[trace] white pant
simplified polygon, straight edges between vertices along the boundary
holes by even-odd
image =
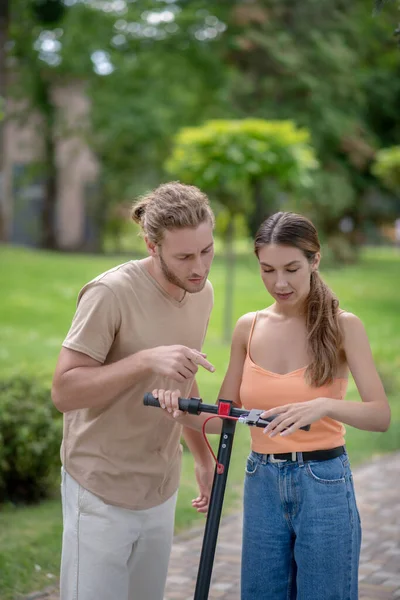
[[[62,471],[63,539],[61,567],[60,600],[162,600],[164,591],[173,536],[175,508],[177,493],[162,505],[145,510],[135,511],[109,505],[77,483],[66,471]]]

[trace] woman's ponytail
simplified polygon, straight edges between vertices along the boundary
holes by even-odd
[[[306,372],[306,376],[312,385],[318,387],[331,382],[336,374],[341,343],[341,334],[338,319],[338,312],[339,302],[330,289],[323,281],[317,271],[313,270],[311,274],[310,290],[306,307],[306,322],[310,363]]]

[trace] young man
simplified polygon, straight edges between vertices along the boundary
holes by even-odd
[[[102,274],[84,286],[79,295],[76,313],[61,350],[53,381],[52,395],[55,406],[64,414],[64,432],[61,453],[62,462],[63,540],[61,572],[61,600],[162,600],[173,534],[175,505],[180,472],[182,427],[162,412],[143,406],[143,394],[156,388],[168,388],[178,383],[184,396],[199,396],[195,378],[199,366],[215,371],[201,351],[213,303],[213,289],[207,278],[214,254],[213,237],[214,217],[206,196],[197,188],[174,182],[162,185],[133,205],[133,221],[140,223],[149,254],[146,259],[130,261]],[[195,458],[200,494],[192,503],[199,512],[206,512],[214,468],[206,446],[198,432],[183,427],[183,435]]]

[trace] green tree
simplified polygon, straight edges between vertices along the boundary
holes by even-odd
[[[57,244],[54,220],[57,197],[57,165],[55,159],[55,139],[60,136],[81,135],[88,142],[98,161],[101,172],[97,188],[94,216],[101,228],[106,220],[109,205],[129,198],[156,184],[162,176],[162,165],[168,154],[172,135],[179,127],[222,113],[228,102],[223,93],[225,77],[223,66],[215,50],[225,26],[214,16],[215,35],[206,42],[200,38],[210,14],[198,12],[205,2],[195,2],[181,10],[180,3],[169,6],[156,6],[149,0],[128,4],[123,8],[105,3],[61,3],[63,12],[44,16],[32,10],[33,0],[14,0],[11,22],[12,55],[17,78],[11,94],[24,100],[25,104],[17,118],[24,119],[34,113],[42,117],[46,153],[41,164],[41,173],[47,188],[42,221],[42,246],[54,248]],[[78,80],[85,83],[85,91],[91,102],[90,127],[82,128],[81,124],[65,124],[53,100],[54,86]],[[38,5],[55,9],[58,0],[36,0]]]
[[[309,130],[327,181],[331,178],[354,190],[352,202],[325,220],[324,227],[335,230],[343,216],[350,214],[358,227],[365,218],[365,197],[369,187],[378,185],[370,169],[376,148],[395,144],[399,134],[400,70],[397,48],[391,37],[396,5],[389,3],[379,15],[373,17],[371,3],[359,0],[349,3],[339,0],[221,0],[211,6],[208,0],[178,0],[162,3],[146,0],[124,3],[61,2],[62,11],[55,26],[28,9],[33,0],[13,0],[10,36],[13,45],[10,55],[21,83],[20,96],[24,95],[29,104],[22,117],[34,110],[42,113],[49,155],[54,151],[54,136],[68,134],[57,129],[59,116],[52,100],[52,88],[61,81],[84,81],[92,104],[90,132],[82,131],[99,161],[101,172],[97,210],[99,220],[104,219],[109,203],[126,199],[157,183],[164,176],[163,165],[170,152],[172,135],[179,128],[217,118],[292,119]],[[44,221],[45,239],[52,239],[50,228],[57,196],[55,162],[48,156],[45,161],[49,183]],[[247,217],[252,232],[265,214],[267,190],[259,183],[253,195],[253,210]],[[35,0],[37,6],[55,7],[59,0]]]
[[[7,93],[6,72],[6,49],[8,40],[9,14],[10,9],[9,4],[9,0],[4,0],[0,5],[0,173],[2,173],[4,166],[4,125],[2,122],[4,110],[4,104]],[[0,241],[4,241],[5,237],[4,197],[2,181],[0,181]]]
[[[178,2],[159,6],[150,1],[143,1],[129,5],[125,14],[113,22],[108,45],[101,46],[106,51],[109,74],[91,78],[88,93],[92,102],[90,144],[101,166],[103,203],[99,205],[99,213],[105,214],[107,205],[130,198],[157,184],[165,176],[163,165],[169,154],[173,135],[179,128],[225,114],[229,105],[227,94],[229,72],[220,59],[222,38],[225,25],[207,10],[199,10],[207,4],[203,2],[184,3]],[[202,36],[212,18],[214,35],[205,41]]]
[[[58,74],[57,69],[59,57],[57,52],[45,50],[46,44],[51,43],[53,47],[60,46],[57,38],[63,30],[59,29],[67,9],[62,0],[14,0],[11,4],[9,34],[9,38],[12,43],[12,50],[10,54],[10,63],[13,67],[12,82],[7,89],[7,93],[18,101],[18,109],[9,118],[24,122],[35,113],[41,120],[41,133],[43,140],[44,154],[34,174],[40,174],[44,181],[44,196],[41,219],[41,245],[46,248],[56,248],[56,235],[54,226],[56,205],[58,193],[55,142],[56,137],[57,111],[52,95],[54,82]]]
[[[388,1],[389,0],[375,0],[375,8],[378,13],[380,12],[380,11],[383,7]],[[400,24],[398,24],[398,25],[394,32],[396,36],[399,36],[399,44],[400,42]]]
[[[250,114],[262,118],[293,119],[300,125],[309,129],[322,169],[327,174],[326,181],[332,176],[342,182],[341,187],[355,190],[349,206],[342,205],[342,211],[325,220],[323,234],[327,237],[335,233],[344,215],[351,217],[356,228],[361,228],[366,218],[373,222],[375,214],[372,204],[367,214],[365,200],[369,189],[378,184],[370,171],[375,151],[381,144],[379,140],[382,135],[396,135],[399,127],[397,115],[400,95],[398,50],[391,34],[396,7],[388,5],[380,15],[373,16],[371,3],[360,0],[350,3],[339,0],[260,0],[250,3],[243,1],[226,6],[227,40],[225,59],[237,76],[231,92],[235,109],[242,116]],[[250,215],[249,223],[252,229],[259,218]]]
[[[224,321],[224,341],[228,342],[231,336],[232,318],[232,305],[234,286],[234,229],[235,217],[248,211],[254,202],[254,195],[262,182],[271,180],[279,185],[280,190],[288,191],[311,185],[312,180],[311,175],[318,165],[309,142],[309,133],[304,129],[299,129],[290,121],[266,121],[258,119],[246,119],[242,120],[212,120],[199,127],[184,128],[177,134],[171,155],[166,164],[166,171],[186,183],[193,184],[211,193],[228,210],[229,218],[225,234],[226,252],[226,287]]]
[[[375,163],[373,167],[373,171],[377,178],[381,180],[386,187],[400,197],[400,146],[394,146],[394,147],[382,149],[377,152]]]

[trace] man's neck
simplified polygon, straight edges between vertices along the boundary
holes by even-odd
[[[161,270],[157,265],[151,256],[149,256],[141,261],[144,266],[148,272],[156,281],[164,291],[176,301],[181,302],[185,297],[186,291],[179,287],[175,285],[170,283],[164,276]]]

